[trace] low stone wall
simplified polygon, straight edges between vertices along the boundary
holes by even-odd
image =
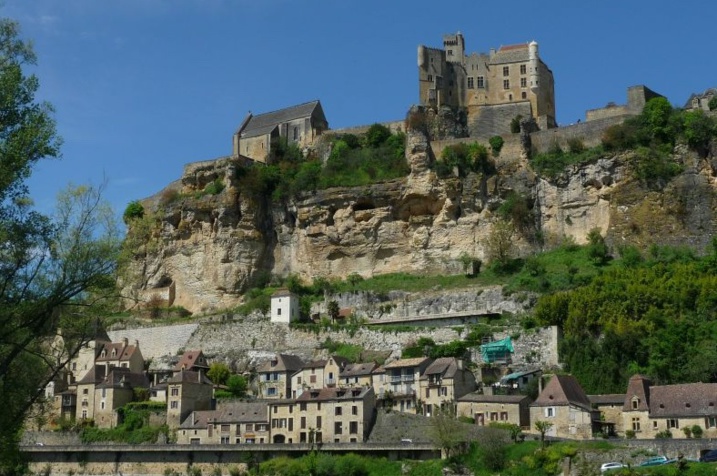
[[[606,129],[613,125],[620,124],[625,120],[626,116],[615,116],[598,119],[582,123],[578,123],[551,129],[538,131],[531,134],[531,139],[532,147],[535,152],[546,152],[554,148],[556,143],[565,151],[569,150],[568,141],[574,139],[580,140],[587,147],[593,147],[601,144],[602,137]]]

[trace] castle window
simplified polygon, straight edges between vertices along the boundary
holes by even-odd
[[[504,77],[509,76],[509,68],[508,66],[504,66],[503,69],[503,75]]]
[[[509,94],[509,101],[512,101],[513,99],[513,95],[511,94]]]
[[[474,78],[472,77],[468,77],[467,80],[467,85],[468,89],[474,89]]]
[[[520,65],[520,74],[526,74],[526,65],[522,64],[524,65]]]
[[[429,74],[427,78],[428,81],[431,82],[433,81],[433,76]]]
[[[520,86],[523,88],[527,87],[527,79],[525,78],[520,78]]]
[[[484,78],[483,76],[478,76],[476,79],[476,87],[479,88],[483,88],[485,87]]]
[[[506,78],[503,82],[503,88],[505,89],[509,89],[510,87],[510,81],[507,79]]]
[[[527,94],[524,90],[521,94],[522,99],[527,99]]]
[[[171,401],[170,406],[171,409],[177,409],[178,407],[178,402],[176,401]]]
[[[453,56],[453,51],[451,50],[447,50],[447,56]]]

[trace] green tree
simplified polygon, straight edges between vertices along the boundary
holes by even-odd
[[[609,259],[609,250],[601,233],[598,228],[593,228],[588,234],[588,255],[593,262],[598,265],[604,265]]]
[[[431,419],[430,436],[435,445],[440,448],[448,458],[457,455],[464,446],[468,439],[468,435],[466,425],[458,420],[452,405],[448,405],[444,408],[436,411]]]
[[[26,75],[24,69],[36,61],[30,44],[19,38],[19,25],[8,19],[0,19],[0,186],[0,337],[0,397],[4,408],[0,415],[0,474],[16,474],[19,461],[17,449],[22,423],[32,405],[40,399],[44,388],[88,340],[102,311],[99,307],[115,297],[113,277],[119,244],[118,228],[101,197],[101,187],[74,187],[60,195],[54,216],[44,216],[32,210],[25,181],[38,161],[59,156],[61,140],[57,138],[51,105],[34,100],[39,80],[33,75]]]
[[[220,385],[226,385],[231,374],[231,370],[225,363],[219,362],[215,362],[210,365],[210,369],[207,373],[207,377],[215,384]]]
[[[337,318],[338,320],[340,310],[338,302],[334,300],[330,300],[327,306],[327,310],[330,318],[332,322],[336,322]]]
[[[124,212],[123,217],[125,223],[129,223],[131,220],[141,218],[144,216],[144,207],[140,202],[135,200],[129,203],[126,208]]]
[[[227,386],[229,391],[236,397],[241,397],[245,396],[248,387],[248,383],[245,377],[235,374],[230,376],[227,380]]]
[[[537,420],[534,425],[535,429],[540,433],[541,444],[544,448],[545,444],[545,436],[550,430],[553,426],[553,423],[547,421]]]

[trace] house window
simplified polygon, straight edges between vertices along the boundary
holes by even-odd
[[[520,86],[523,88],[527,87],[527,79],[523,77],[524,78],[520,78]]]
[[[545,416],[550,418],[551,417],[555,417],[555,408],[553,407],[549,407],[545,408]]]
[[[104,387],[102,390],[102,395],[101,393],[102,398],[105,398],[106,396],[106,390]]]
[[[177,409],[178,407],[178,402],[176,401],[171,401],[170,406],[171,409]]]
[[[358,432],[358,422],[352,421],[351,423],[350,421],[350,426],[349,433],[352,434],[357,434]]]
[[[271,387],[267,389],[267,395],[271,396],[275,396],[277,394],[276,389],[277,388]]]
[[[672,429],[678,429],[679,427],[679,420],[677,419],[667,419],[667,428]]]
[[[82,410],[81,418],[83,419],[87,419],[88,414],[87,410]]]
[[[501,412],[500,415],[500,420],[503,421],[507,421],[508,419],[508,413],[506,412]]]
[[[302,416],[300,420],[300,428],[302,429],[306,429],[306,417]]]
[[[430,388],[426,388],[426,398],[430,398]]]
[[[468,77],[467,80],[467,88],[470,89],[474,89],[474,78],[472,77]]]
[[[505,89],[509,89],[510,87],[510,81],[507,79],[503,81],[503,88]]]
[[[342,422],[335,422],[334,432],[337,436],[338,435],[342,434]]]
[[[179,394],[179,388],[177,387],[172,387],[170,392],[171,396],[178,396]]]
[[[220,444],[229,444],[230,442],[230,438],[228,437],[221,437],[220,440]]]
[[[705,418],[705,427],[708,428],[713,428],[717,427],[717,417],[713,416],[710,416]]]
[[[298,140],[298,127],[293,127],[293,140]]]
[[[316,383],[316,375],[310,375],[310,383]]]
[[[447,396],[447,387],[441,387],[440,390],[440,396]]]
[[[352,405],[352,415],[358,415],[358,406],[354,405],[353,407]]]
[[[640,399],[636,397],[634,398],[633,398],[631,402],[633,411],[634,410],[637,410],[639,406],[640,402]]]
[[[321,416],[317,416],[316,419],[316,428],[319,429],[322,427],[322,418]]]
[[[283,310],[280,308],[278,308],[277,311],[277,315],[281,315],[282,313],[281,311]]]
[[[228,424],[222,424],[220,427],[221,432],[225,432],[225,433],[230,431],[230,425]]]
[[[527,94],[524,90],[521,94],[522,99],[527,99]]]
[[[476,87],[479,88],[483,88],[485,87],[485,83],[484,78],[483,76],[477,76],[476,79]]]
[[[306,411],[307,409],[307,404],[305,403],[300,403],[300,411]]]
[[[429,74],[427,78],[429,82],[432,82],[433,80],[433,76]]]
[[[293,413],[293,407],[294,407],[293,405],[289,405],[289,412],[290,414]]]
[[[655,419],[653,422],[653,429],[656,430],[658,429],[658,423]]]
[[[83,395],[87,395],[88,393],[88,389],[86,388],[84,389],[83,390]]]
[[[496,412],[491,412],[490,416],[490,420],[493,421],[497,421],[498,419],[498,413]]]
[[[636,431],[640,431],[640,419],[637,417],[633,417],[632,420],[632,430],[638,432]]]
[[[520,74],[526,74],[527,70],[526,65],[522,64],[524,65],[520,65]]]
[[[245,426],[245,430],[248,432],[253,431],[253,424],[246,424]],[[258,429],[258,424],[257,426],[257,431]]]
[[[101,403],[101,409],[104,410],[105,408],[105,403],[103,400]]]
[[[508,66],[504,66],[503,69],[503,76],[505,77],[509,76],[509,68]]]
[[[335,415],[338,416],[342,415],[342,408],[340,407],[335,407]]]

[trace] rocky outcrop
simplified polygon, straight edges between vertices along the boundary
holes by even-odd
[[[572,166],[553,180],[539,178],[530,167],[526,153],[506,152],[495,160],[496,172],[489,175],[471,173],[465,178],[438,179],[431,167],[434,157],[425,133],[412,129],[410,120],[405,156],[411,172],[406,178],[362,187],[321,190],[279,203],[256,191],[242,189],[238,177],[242,164],[231,158],[188,165],[181,180],[149,202],[157,211],[154,235],[138,250],[133,266],[137,279],[127,281],[143,298],[167,289],[167,300],[195,312],[232,307],[241,301],[242,293],[253,284],[271,275],[295,274],[308,282],[318,277],[344,278],[356,272],[365,277],[388,273],[451,274],[462,273],[461,255],[488,261],[491,256],[489,239],[497,221],[502,219],[498,211],[511,192],[530,203],[532,208],[511,240],[514,255],[524,255],[569,237],[582,244],[593,227],[600,230],[614,249],[625,244],[689,244],[698,249],[704,248],[716,230],[714,172],[710,160],[702,160],[684,149],[675,150],[677,159],[684,164],[685,172],[670,182],[646,185],[630,177],[630,154],[604,158],[583,166]],[[225,188],[219,193],[208,188],[219,181]]]

